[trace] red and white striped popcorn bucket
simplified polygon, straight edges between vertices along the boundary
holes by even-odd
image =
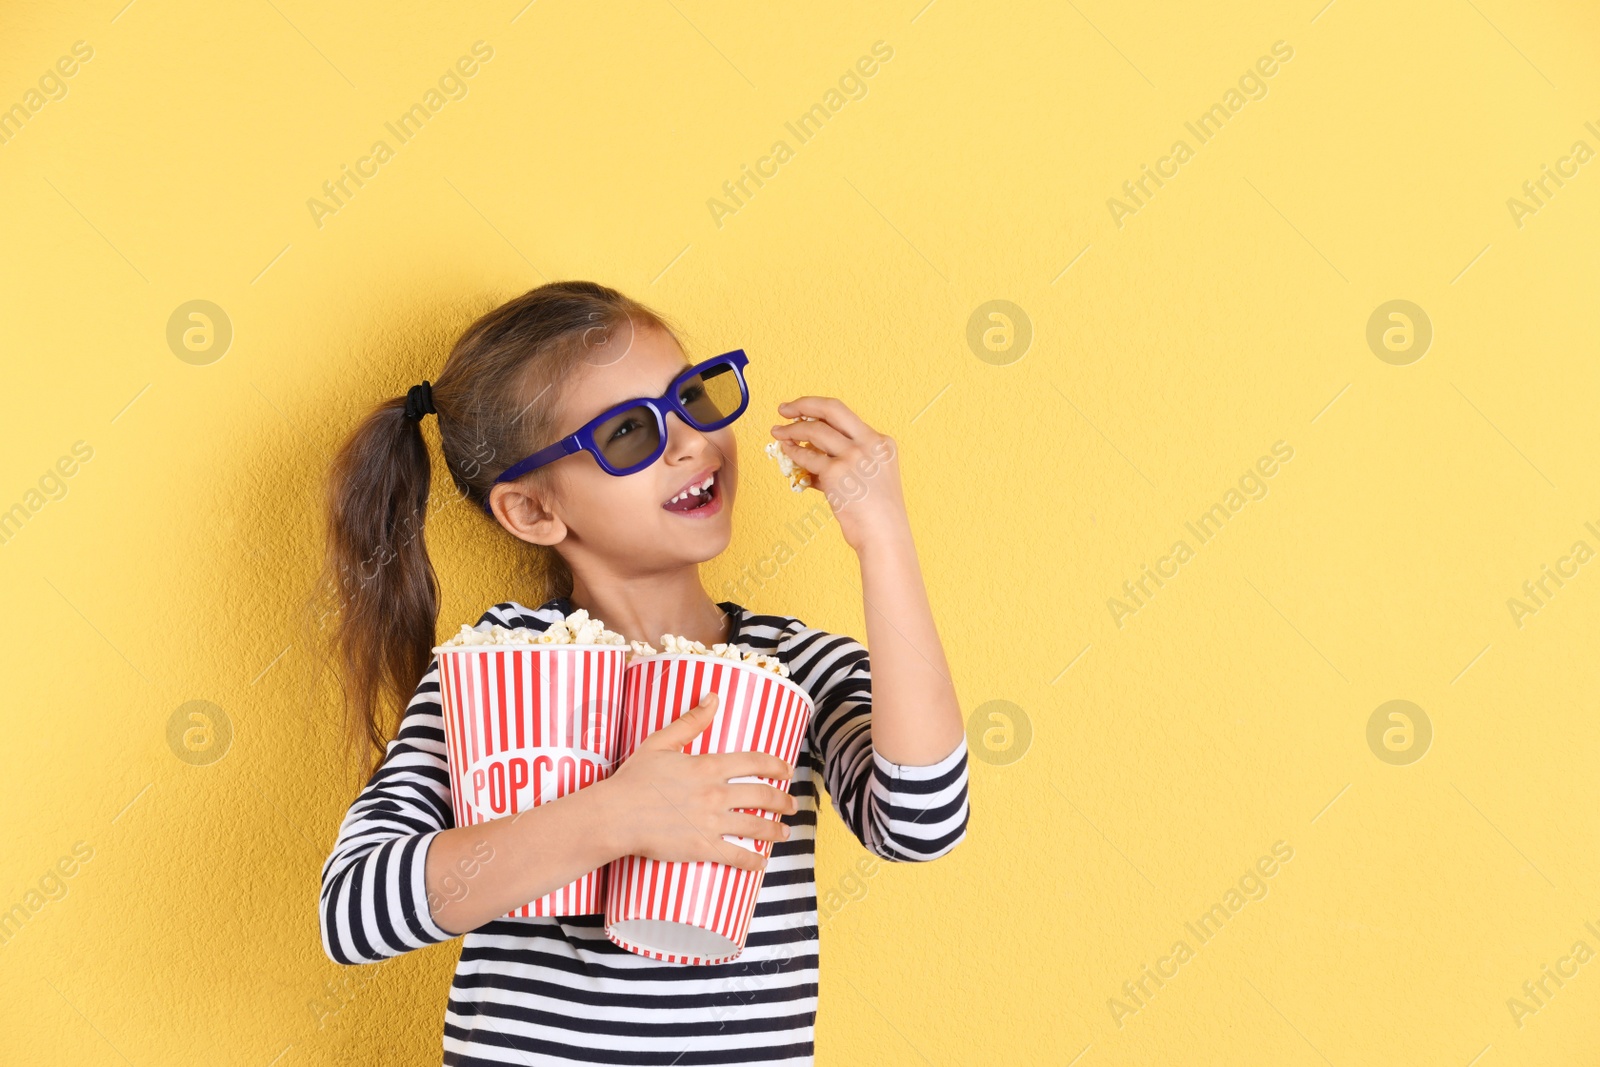
[[[436,646],[452,802],[457,827],[475,825],[523,811],[608,778],[616,766],[628,647],[594,645],[490,645]],[[536,900],[508,912],[506,918],[592,914],[604,910],[606,867],[601,867]]]
[[[720,695],[711,725],[682,750],[689,754],[761,751],[793,764],[798,756],[815,706],[801,687],[771,671],[722,657],[687,654],[665,654],[634,659],[627,670],[618,761],[625,761],[645,738],[694,708],[711,691]],[[626,950],[661,961],[691,964],[719,964],[741,955],[765,870],[751,871],[712,861],[666,862],[629,854],[611,862],[608,869],[605,926],[608,939]],[[770,858],[772,841],[724,834],[723,840]],[[765,782],[787,792],[790,781],[743,775],[733,782]],[[781,816],[764,809],[737,809],[775,821]]]

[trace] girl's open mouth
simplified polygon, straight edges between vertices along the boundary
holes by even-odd
[[[676,502],[663,505],[664,510],[689,517],[704,518],[714,515],[721,510],[721,479],[713,476],[711,484],[698,493],[691,493]]]

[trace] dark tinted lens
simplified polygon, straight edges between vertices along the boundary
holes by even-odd
[[[701,429],[715,428],[717,424],[724,422],[739,408],[742,401],[742,390],[732,364],[723,364],[709,368],[679,385],[678,400]]]
[[[619,468],[624,468],[641,462],[649,458],[659,442],[658,426],[649,408],[640,405],[606,421],[595,430],[594,439],[610,463]]]

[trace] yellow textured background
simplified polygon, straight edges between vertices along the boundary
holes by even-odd
[[[732,548],[703,572],[712,592],[761,559],[818,497],[791,497],[759,453],[779,400],[808,391],[840,396],[899,442],[918,545],[965,711],[1009,700],[1012,721],[974,720],[970,838],[945,860],[879,871],[824,928],[818,1061],[1527,1065],[1595,1063],[1600,1037],[1600,962],[1591,961],[1520,1021],[1506,1004],[1581,939],[1600,952],[1596,694],[1600,563],[1590,562],[1519,627],[1506,602],[1600,524],[1595,419],[1600,162],[1592,161],[1519,227],[1505,202],[1600,124],[1599,17],[1591,5],[1470,0],[1202,4],[838,4],[762,12],[697,0],[622,5],[206,3],[5,4],[0,107],[16,103],[80,39],[95,53],[0,149],[6,387],[0,506],[27,512],[0,548],[7,681],[0,904],[30,915],[0,948],[0,1059],[9,1064],[435,1064],[455,942],[361,969],[333,965],[318,943],[317,876],[355,786],[339,767],[332,688],[312,652],[317,618],[303,609],[320,545],[319,483],[334,445],[369,406],[438,371],[448,342],[473,315],[547,278],[595,278],[651,303],[687,326],[692,355],[746,347],[756,395],[737,432],[748,472]],[[856,563],[831,527],[741,602],[863,636]],[[429,523],[449,631],[518,589],[509,545],[458,505]],[[494,56],[337,214],[316,225],[306,205],[480,39]],[[1136,215],[1114,222],[1105,202],[1155,160],[1277,40],[1294,56]],[[1120,627],[1106,605],[1280,439],[1295,458]],[[1367,348],[1367,317],[1397,297],[1426,310],[1435,338],[1421,361],[1394,367]],[[1390,766],[1367,747],[1367,718],[1391,698],[1424,708],[1435,736],[1419,762]],[[192,366],[167,346],[168,317],[193,298],[224,308],[235,334],[223,358]],[[967,344],[968,317],[993,298],[1022,307],[1035,335],[1022,359],[992,366]],[[212,701],[233,731],[223,757],[199,766],[176,758],[167,721],[188,700]],[[1185,929],[1280,840],[1294,857],[1204,946]],[[879,40],[894,54],[807,145],[784,130]],[[719,227],[706,203],[781,138],[795,156]],[[1195,956],[1120,1026],[1108,1002],[1182,939]],[[862,851],[829,811],[818,856],[819,892],[836,885]],[[49,501],[27,495],[78,440],[94,453]],[[78,842],[94,851],[54,900],[29,895]]]

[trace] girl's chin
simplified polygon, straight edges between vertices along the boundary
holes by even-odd
[[[733,542],[731,523],[716,519],[710,521],[693,524],[677,523],[677,529],[664,532],[660,539],[664,547],[668,545],[677,546],[684,555],[693,557],[702,562],[725,550]]]
[[[731,531],[724,529],[719,531],[714,529],[717,524],[709,524],[701,536],[688,539],[678,545],[676,556],[681,565],[697,567],[702,564],[711,562],[723,554],[732,542]]]

